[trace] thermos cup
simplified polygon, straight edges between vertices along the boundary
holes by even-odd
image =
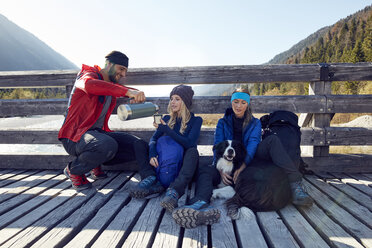
[[[158,112],[159,108],[157,105],[150,102],[144,102],[146,103],[132,104],[122,104],[118,106],[117,110],[117,114],[120,120],[125,121],[125,120],[129,120],[151,116]]]

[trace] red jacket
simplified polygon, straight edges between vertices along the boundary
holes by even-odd
[[[108,120],[116,104],[116,97],[124,97],[128,91],[127,87],[102,80],[99,78],[103,78],[100,72],[101,68],[97,66],[91,67],[83,64],[82,69],[79,73],[74,85],[74,89],[69,101],[68,112],[64,122],[59,132],[58,137],[59,139],[63,138],[67,138],[75,142],[78,142],[83,134],[97,121],[103,108],[105,98],[101,97],[101,101],[99,101],[99,96],[112,96],[112,101],[105,117],[103,130],[111,132],[108,126]]]

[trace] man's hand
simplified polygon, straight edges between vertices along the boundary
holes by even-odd
[[[145,101],[146,99],[146,98],[143,91],[134,90],[130,89],[129,88],[126,94],[127,97],[130,98],[134,98],[129,102],[132,103],[141,103]]]
[[[232,185],[233,179],[231,176],[225,173],[220,170],[219,170],[221,177],[222,180],[225,185]]]
[[[236,184],[239,174],[246,168],[246,164],[244,162],[241,167],[237,170],[234,172],[233,178],[233,182]]]

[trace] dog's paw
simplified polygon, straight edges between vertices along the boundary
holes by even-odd
[[[216,199],[218,198],[223,199],[227,199],[232,198],[235,194],[235,190],[230,186],[226,186],[226,187],[215,189],[213,191],[212,195],[212,199]]]
[[[255,219],[255,215],[252,210],[246,207],[240,207],[238,211],[237,218],[247,220],[251,220]]]
[[[211,196],[212,200],[214,199],[217,199],[221,197],[221,194],[220,189],[214,189],[212,194],[212,198]]]

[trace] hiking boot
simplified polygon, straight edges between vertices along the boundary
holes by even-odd
[[[160,204],[163,208],[165,208],[168,212],[172,212],[178,205],[178,203],[179,195],[175,189],[169,188],[168,188],[165,195],[162,200]]]
[[[103,179],[108,177],[106,173],[101,169],[101,166],[99,166],[95,168],[90,171],[91,178],[95,180],[99,179]]]
[[[219,220],[220,216],[220,210],[212,208],[204,201],[200,200],[191,205],[187,205],[183,207],[176,209],[172,212],[172,216],[176,223],[185,228],[194,228],[200,225],[210,225],[215,223]]]
[[[296,182],[290,183],[290,185],[292,192],[292,203],[295,205],[308,207],[312,206],[313,202],[313,200],[307,193],[304,189],[301,181]]]
[[[87,179],[85,175],[77,175],[71,174],[69,167],[69,165],[68,164],[64,170],[64,174],[67,175],[65,176],[71,180],[73,188],[74,188],[77,190],[82,190],[86,189],[91,188],[92,185],[91,184]]]
[[[151,175],[142,180],[131,190],[130,195],[135,198],[144,198],[148,199],[153,198],[158,196],[165,190],[163,186],[161,184],[156,178],[156,176],[152,175]]]

